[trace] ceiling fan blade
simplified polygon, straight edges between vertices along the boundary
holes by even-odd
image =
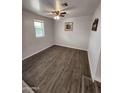
[[[51,13],[58,15],[59,15],[60,11],[52,11]]]
[[[66,12],[62,12],[59,14],[68,14]]]
[[[56,13],[56,11],[52,11],[51,13]]]
[[[60,4],[64,7],[67,7],[68,5],[68,3],[67,2]]]
[[[40,12],[42,13],[40,14],[49,15],[56,15],[50,11],[54,11],[52,10],[44,10]]]

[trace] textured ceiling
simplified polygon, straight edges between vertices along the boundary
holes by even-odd
[[[50,14],[50,11],[55,10],[62,10],[67,12],[67,15],[65,17],[67,18],[81,16],[85,16],[92,15],[96,9],[100,2],[100,0],[22,0],[22,5],[24,10],[25,9],[31,11],[40,15],[48,17],[53,18],[53,15]],[[61,4],[63,3],[66,2],[68,3],[68,7],[62,7]]]

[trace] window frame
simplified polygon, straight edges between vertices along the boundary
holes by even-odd
[[[33,26],[35,34],[35,36],[36,38],[41,38],[45,37],[45,30],[44,21],[43,20],[35,19],[33,21]],[[34,22],[40,22],[42,24],[43,22],[43,34],[44,35],[40,36],[37,37],[36,32],[36,30]]]

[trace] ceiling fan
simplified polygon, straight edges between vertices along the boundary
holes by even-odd
[[[63,17],[68,13],[64,11],[53,11],[51,12],[54,16],[54,19],[59,20],[61,16],[62,17]]]
[[[53,10],[49,13],[52,15],[53,15],[55,20],[59,20],[61,16],[62,17],[66,17],[64,16],[68,13],[66,11],[65,13],[67,6],[68,8],[68,3],[66,2],[64,3],[62,3],[61,6],[65,8],[61,10]]]

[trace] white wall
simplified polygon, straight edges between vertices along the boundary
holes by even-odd
[[[95,80],[102,82],[101,81],[101,56],[100,54],[99,60],[97,66],[97,68],[95,76]]]
[[[37,15],[25,10],[23,10],[22,19],[22,55],[23,59],[24,59],[32,55],[33,54],[38,52],[44,49],[45,48],[49,47],[49,46],[53,45],[53,36],[54,32],[53,34],[54,30],[53,32],[54,28],[53,29],[54,25],[54,20],[44,17],[40,16]],[[44,21],[45,31],[45,37],[41,38],[36,38],[35,35],[33,23],[34,18],[35,19],[43,20]]]
[[[88,49],[89,33],[90,32],[89,29],[90,24],[91,20],[92,17],[90,16],[80,16],[82,17],[77,17],[71,18],[60,20],[55,22],[55,37],[54,41],[55,39],[55,44],[63,46],[75,48],[79,49],[86,50]],[[67,22],[73,22],[73,31],[64,31],[64,23]]]
[[[93,31],[90,31],[90,35],[88,49],[88,55],[90,66],[92,78],[94,80],[95,79],[95,75],[97,67],[97,65],[99,61],[100,54],[101,48],[101,5],[99,5],[99,6],[94,14],[91,24],[91,26],[95,18],[99,18],[98,29],[97,27],[97,32]]]
[[[70,18],[57,21],[55,21],[52,19],[47,18],[42,16],[39,16],[35,14],[25,10],[23,10],[22,21],[22,55],[23,59],[24,59],[50,46],[55,44],[58,45],[75,48],[83,50],[88,50],[88,55],[90,66],[92,77],[94,81],[95,77],[97,79],[102,77],[99,75],[99,71],[97,74],[97,68],[101,69],[101,67],[99,68],[98,62],[100,54],[101,44],[101,24],[100,10],[100,6],[99,6],[96,11],[93,17],[91,16],[85,16]],[[45,24],[45,37],[41,38],[36,38],[33,26],[33,20],[36,19],[44,20]],[[95,18],[99,18],[99,22],[97,32],[91,31],[91,26],[93,21]],[[73,22],[73,31],[64,31],[64,23],[67,22]],[[92,22],[91,21],[92,19]]]

